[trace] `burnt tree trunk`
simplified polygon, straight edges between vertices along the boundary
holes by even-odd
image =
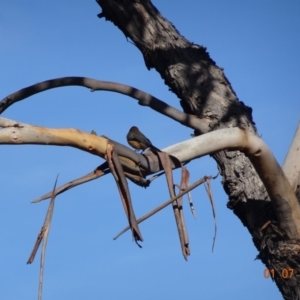
[[[205,47],[194,44],[185,39],[168,20],[167,21],[148,0],[133,1],[129,0],[96,0],[103,10],[97,17],[111,21],[124,33],[126,37],[130,38],[142,54],[148,69],[155,68],[164,81],[177,96],[185,113],[197,116],[202,121],[203,129],[194,133],[198,135],[222,128],[238,126],[257,134],[255,124],[252,118],[252,109],[239,100],[224,72],[210,57]],[[223,178],[222,182],[225,190],[229,197],[227,205],[239,218],[248,229],[253,238],[253,242],[259,252],[258,258],[269,268],[276,271],[275,281],[285,299],[300,299],[300,260],[300,241],[290,240],[284,236],[277,224],[276,216],[265,188],[253,167],[246,156],[242,152],[222,151],[213,156],[218,165],[220,171]],[[286,280],[282,278],[282,269],[294,269],[294,275]]]

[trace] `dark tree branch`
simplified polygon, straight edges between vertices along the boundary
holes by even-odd
[[[155,97],[145,92],[130,86],[118,83],[104,81],[83,77],[63,77],[44,81],[22,89],[7,96],[0,101],[0,114],[4,112],[7,108],[17,102],[44,91],[55,88],[69,86],[80,86],[88,88],[92,91],[107,91],[116,92],[130,97],[137,100],[139,105],[148,106],[154,110],[186,126],[198,130],[206,130],[201,121],[194,116],[192,116],[178,110]]]

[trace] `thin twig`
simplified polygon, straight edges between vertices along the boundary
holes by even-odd
[[[97,167],[94,171],[87,174],[81,177],[71,181],[57,188],[54,192],[55,196],[56,196],[66,191],[84,183],[94,180],[111,172],[110,171],[109,169],[102,170],[101,167],[102,165]],[[52,194],[52,191],[38,198],[31,201],[31,203],[36,203],[40,202],[49,198],[51,198]],[[106,161],[103,165],[107,165]]]
[[[33,262],[38,249],[41,242],[43,240],[41,255],[40,264],[39,289],[38,290],[38,300],[42,299],[43,278],[44,270],[45,256],[47,243],[49,234],[52,217],[54,208],[55,192],[57,181],[59,175],[57,175],[53,189],[51,199],[43,225],[38,236],[35,244],[27,262],[27,264],[31,264]]]
[[[216,213],[215,204],[214,200],[211,186],[210,181],[210,179],[208,178],[204,185],[207,193],[209,197],[211,204],[214,220],[214,234],[212,246],[212,251],[213,253],[216,238],[217,232],[217,220]]]
[[[42,300],[43,277],[44,271],[45,256],[47,243],[50,230],[50,227],[53,213],[54,207],[55,194],[54,193],[56,187],[58,176],[58,174],[54,185],[53,192],[50,203],[48,212],[46,217],[45,228],[46,228],[43,240],[41,255],[40,266],[40,270],[39,287],[39,291],[38,300]]]

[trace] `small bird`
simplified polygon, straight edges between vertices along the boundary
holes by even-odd
[[[150,148],[155,151],[161,151],[153,145],[149,139],[142,133],[140,131],[136,126],[132,126],[134,127],[131,127],[127,135],[127,140],[130,146],[138,150],[143,150],[143,151],[148,148]]]

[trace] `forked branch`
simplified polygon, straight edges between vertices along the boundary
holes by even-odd
[[[271,200],[278,219],[280,228],[291,239],[300,238],[300,206],[293,190],[284,173],[270,150],[267,146],[260,138],[253,134],[237,127],[235,128],[227,128],[208,133],[164,149],[164,151],[176,157],[182,162],[224,150],[239,150],[244,153],[250,160],[265,186]],[[95,155],[103,156],[107,147],[108,140],[97,136],[72,129],[54,129],[40,128],[2,118],[0,118],[0,126],[5,128],[0,130],[0,144],[36,144],[61,145],[75,147]],[[23,139],[19,139],[20,135]]]

